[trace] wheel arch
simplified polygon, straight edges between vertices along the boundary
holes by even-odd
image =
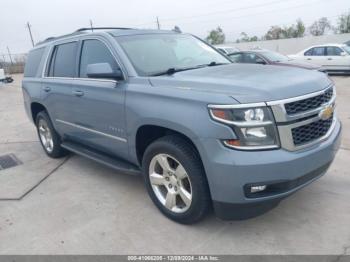
[[[36,119],[37,116],[39,112],[44,111],[46,111],[48,113],[46,108],[43,104],[36,102],[32,102],[30,108],[31,110],[31,114],[33,122],[35,123]]]
[[[201,161],[202,161],[201,155],[197,145],[193,138],[187,133],[187,134],[181,130],[175,129],[160,125],[152,124],[144,124],[137,129],[134,142],[135,144],[135,153],[138,162],[141,166],[143,155],[146,149],[151,143],[160,138],[168,135],[172,135],[180,137],[190,144],[194,149],[197,153]]]

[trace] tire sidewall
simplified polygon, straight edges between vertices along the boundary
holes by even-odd
[[[152,144],[147,148],[143,158],[142,167],[143,175],[148,192],[151,198],[154,203],[160,210],[164,214],[174,220],[181,223],[187,223],[188,218],[195,216],[199,212],[202,207],[202,203],[205,199],[206,195],[202,192],[203,190],[202,186],[199,180],[200,176],[204,175],[203,171],[198,162],[198,158],[194,155],[192,157],[188,158],[181,149],[163,140],[164,141],[157,141]],[[164,206],[158,199],[153,190],[149,177],[149,169],[150,163],[153,157],[158,154],[166,154],[176,159],[185,169],[189,178],[191,183],[192,195],[192,199],[191,206],[185,212],[181,213],[176,213],[171,211]]]
[[[40,111],[42,112],[39,112],[36,118],[35,124],[36,124],[37,133],[39,138],[40,143],[42,146],[46,154],[51,157],[55,158],[61,155],[61,151],[62,151],[60,147],[61,142],[59,137],[54,128],[50,119],[48,115],[45,111]],[[48,127],[50,130],[53,141],[53,150],[50,152],[47,151],[41,140],[39,130],[39,121],[42,119],[46,122]]]

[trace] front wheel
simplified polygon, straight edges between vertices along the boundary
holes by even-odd
[[[180,137],[174,136],[167,136],[154,141],[146,150],[143,160],[143,170],[146,186],[150,196],[154,203],[165,216],[177,222],[185,224],[190,224],[201,220],[208,212],[211,204],[208,186],[202,164],[197,152],[190,143]]]

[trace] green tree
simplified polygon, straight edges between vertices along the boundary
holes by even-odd
[[[271,27],[265,35],[264,38],[267,40],[280,39],[285,38],[285,31],[279,26],[271,26]]]
[[[305,33],[305,26],[301,19],[299,19],[295,22],[297,22],[295,28],[295,32],[294,37],[303,37]]]
[[[209,43],[214,45],[219,44],[223,44],[225,41],[225,35],[221,27],[217,27],[217,28],[210,31],[208,36],[206,37],[206,41]]]
[[[325,17],[323,17],[313,23],[309,28],[309,32],[313,35],[316,36],[324,35],[327,29],[331,29],[332,27],[330,21]]]
[[[337,33],[350,33],[350,11],[349,9],[348,13],[345,13],[341,15],[338,19],[336,30]]]

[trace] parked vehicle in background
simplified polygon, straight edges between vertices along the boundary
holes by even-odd
[[[344,44],[348,46],[350,46],[350,40],[344,43]]]
[[[325,44],[323,45],[319,45],[310,47],[294,55],[289,55],[290,58],[300,61],[306,61],[313,64],[320,66],[328,72],[331,73],[350,73],[350,46],[343,44]]]
[[[314,65],[306,62],[294,60],[282,54],[268,50],[251,50],[247,51],[241,51],[232,53],[228,55],[233,62],[239,63],[262,64],[295,67],[312,70],[324,71],[320,66]]]
[[[226,55],[230,54],[231,53],[239,51],[239,49],[235,47],[229,46],[215,46],[215,48],[216,48],[221,52]]]
[[[8,76],[5,75],[5,73],[4,69],[0,69],[0,82],[6,83],[10,83],[14,81],[13,80],[12,77]]]
[[[145,185],[153,202],[164,215],[177,222],[188,224],[203,219],[212,206],[218,216],[225,219],[242,219],[257,216],[274,207],[283,199],[322,176],[330,166],[340,145],[341,124],[334,112],[336,94],[334,84],[325,74],[294,68],[232,63],[229,58],[203,41],[189,34],[160,30],[145,30],[118,28],[110,29],[94,28],[93,32],[89,29],[82,29],[72,34],[49,39],[39,44],[29,53],[22,85],[26,112],[35,125],[42,146],[48,157],[62,157],[69,151],[85,156],[123,172],[134,174],[143,174]]]

